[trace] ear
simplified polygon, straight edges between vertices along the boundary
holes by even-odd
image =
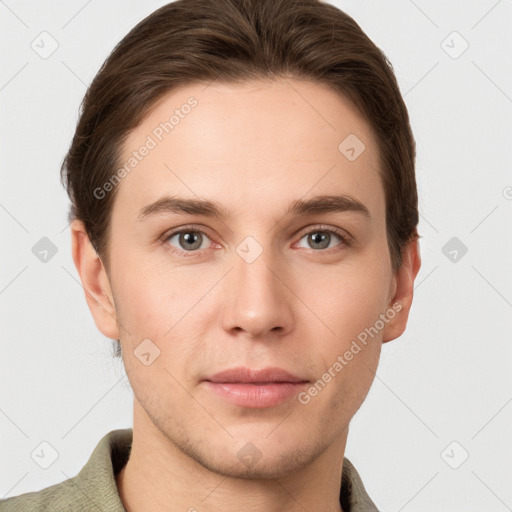
[[[413,298],[414,282],[421,265],[421,260],[419,248],[419,240],[415,239],[406,246],[402,251],[402,265],[393,278],[393,286],[394,292],[391,293],[392,297],[388,305],[390,309],[394,310],[396,314],[386,323],[382,333],[382,342],[385,343],[395,339],[401,335],[405,330]]]
[[[113,339],[119,339],[119,328],[117,322],[115,304],[108,276],[102,262],[90,241],[82,221],[76,219],[70,224],[71,230],[72,254],[74,262],[81,279],[87,303],[98,329],[107,337]]]

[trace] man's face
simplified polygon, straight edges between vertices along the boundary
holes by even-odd
[[[223,474],[270,477],[281,477],[312,462],[332,444],[343,448],[349,422],[367,394],[372,381],[390,317],[396,285],[386,239],[385,202],[376,143],[368,125],[348,101],[321,84],[280,80],[248,85],[193,85],[171,92],[131,134],[125,143],[121,166],[145,143],[150,149],[119,183],[111,219],[110,252],[110,284],[115,304],[125,367],[135,395],[135,427],[157,436],[161,435],[206,467]],[[311,201],[319,196],[344,196],[367,207],[368,214],[356,209],[287,211],[295,201]],[[166,198],[215,202],[223,217],[189,212],[147,206]],[[235,373],[229,377],[214,375],[234,368],[252,370],[279,368],[295,376],[298,382],[285,384],[275,374]],[[178,108],[179,120],[167,134],[162,126]],[[198,104],[183,108],[192,96]],[[377,322],[383,313],[387,321]]]

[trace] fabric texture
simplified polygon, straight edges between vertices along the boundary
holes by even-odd
[[[124,508],[118,492],[115,477],[128,460],[130,454],[133,432],[132,428],[114,430],[105,435],[98,443],[86,464],[76,476],[38,491],[26,493],[21,495],[0,500],[0,512],[37,512],[41,511],[58,512],[127,512]],[[346,456],[343,461],[342,481],[340,495],[340,502],[344,512],[378,512],[377,508],[368,495],[358,473]]]

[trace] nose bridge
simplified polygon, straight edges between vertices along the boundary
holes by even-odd
[[[270,242],[261,243],[253,236],[247,236],[235,249],[232,256],[233,260],[233,270],[230,274],[227,285],[224,321],[224,328],[228,330],[242,330],[252,337],[262,336],[272,330],[288,331],[292,321],[290,298],[281,280],[286,281],[285,276],[280,276],[282,267],[281,258],[274,254]]]

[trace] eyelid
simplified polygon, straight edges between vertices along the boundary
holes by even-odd
[[[170,237],[174,235],[182,232],[191,231],[195,231],[207,234],[209,230],[206,226],[200,225],[188,224],[190,225],[184,225],[167,231],[161,236],[164,241]]]
[[[323,231],[332,233],[340,237],[345,245],[351,245],[354,241],[352,236],[347,231],[337,227],[329,225],[321,224],[309,226],[303,230],[299,231],[298,236],[300,235],[300,239],[304,236],[310,233],[317,231]]]

